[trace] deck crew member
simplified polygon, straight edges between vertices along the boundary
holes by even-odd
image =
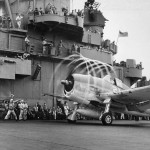
[[[69,107],[67,102],[65,102],[64,105],[65,115],[68,116],[69,114]]]
[[[23,119],[24,111],[24,100],[21,100],[19,105],[20,111],[19,120],[22,120]]]
[[[28,106],[27,102],[24,102],[24,110],[23,119],[26,120],[27,120],[28,107]]]
[[[15,106],[15,102],[13,98],[14,96],[15,95],[11,95],[11,97],[10,101],[8,105],[8,110],[7,114],[4,119],[6,120],[9,119],[11,114],[15,117],[15,120],[17,120],[17,118],[16,114],[14,110]]]

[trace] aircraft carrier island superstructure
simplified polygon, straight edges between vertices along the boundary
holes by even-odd
[[[49,93],[53,95],[61,95],[63,91],[63,87],[60,83],[62,79],[65,79],[69,71],[68,63],[72,60],[68,56],[79,54],[79,53],[85,57],[103,62],[113,66],[116,72],[117,77],[130,87],[137,80],[142,78],[142,68],[141,64],[137,65],[135,60],[129,59],[125,62],[123,61],[118,64],[113,62],[113,58],[117,53],[117,45],[108,39],[103,39],[103,30],[105,26],[106,19],[98,8],[98,3],[92,0],[87,1],[83,10],[71,10],[71,0],[0,0],[0,100],[3,100],[9,97],[11,93],[15,95],[15,99],[22,99],[27,100],[28,104],[32,105],[38,102],[43,103],[45,102],[49,105],[55,105],[56,103],[54,97],[47,96],[43,96],[43,93]],[[28,46],[25,40],[26,38],[30,41]]]

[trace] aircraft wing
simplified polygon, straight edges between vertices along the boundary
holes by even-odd
[[[47,96],[54,97],[58,99],[65,100],[69,101],[70,100],[65,97],[66,96],[55,95],[47,93],[44,93],[43,96]]]
[[[135,88],[133,89],[123,90],[119,92],[115,93],[111,92],[113,93],[108,93],[105,95],[115,101],[126,104],[134,103],[138,103],[143,102],[149,100],[150,100],[150,86],[145,86],[143,87]]]

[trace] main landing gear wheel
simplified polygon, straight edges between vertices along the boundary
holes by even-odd
[[[101,120],[103,125],[111,125],[113,120],[112,115],[111,113],[104,113],[102,116]]]

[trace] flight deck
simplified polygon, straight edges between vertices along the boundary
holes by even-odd
[[[0,149],[3,150],[20,150],[18,149],[25,150],[142,150],[149,150],[150,144],[149,140],[150,134],[150,121],[141,121],[137,122],[133,121],[116,121],[110,126],[104,126],[98,121],[79,121],[75,124],[68,124],[67,121],[25,121],[17,122],[12,120],[10,121],[0,121]]]

